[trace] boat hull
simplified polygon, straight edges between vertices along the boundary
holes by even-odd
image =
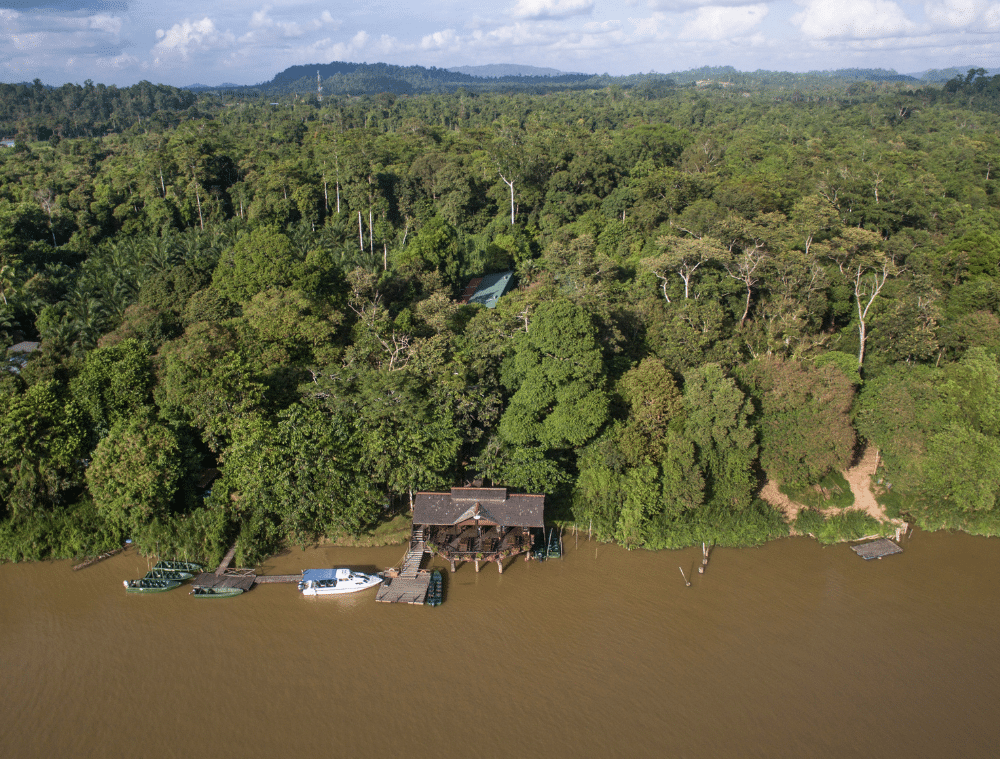
[[[197,598],[225,598],[237,596],[245,592],[240,588],[193,588],[189,594]]]
[[[376,586],[382,582],[382,577],[375,575],[370,575],[345,569],[335,570],[306,570],[303,574],[304,580],[298,584],[298,589],[306,596],[319,596],[342,595],[363,591]]]
[[[160,560],[153,568],[153,570],[165,570],[180,571],[194,573],[202,571],[202,567],[196,563],[182,561]]]
[[[127,593],[148,593],[165,592],[180,586],[182,582],[174,580],[144,579],[123,582]]]

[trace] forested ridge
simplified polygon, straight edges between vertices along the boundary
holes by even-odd
[[[941,88],[862,85],[778,96],[723,87],[609,88],[530,94],[475,93],[284,100],[277,106],[209,96],[167,102],[143,118],[84,137],[24,131],[15,148],[0,151],[0,325],[5,346],[31,339],[41,347],[0,374],[0,556],[15,560],[94,553],[132,537],[143,549],[215,558],[235,539],[246,563],[291,542],[363,533],[406,506],[415,490],[442,489],[474,478],[547,496],[549,517],[592,526],[598,537],[632,547],[677,547],[705,540],[743,546],[788,533],[789,525],[757,496],[766,477],[790,492],[806,491],[846,466],[865,441],[879,448],[888,509],[926,526],[995,533],[1000,492],[1000,219],[997,79],[971,72]],[[519,286],[491,309],[456,301],[471,276],[514,269]],[[17,89],[21,109],[40,114],[51,90]]]

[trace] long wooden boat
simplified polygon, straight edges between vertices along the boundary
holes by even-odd
[[[443,600],[442,583],[441,573],[436,570],[432,570],[425,601],[426,605],[437,606],[441,604]]]
[[[202,567],[195,563],[183,561],[161,560],[152,568],[155,570],[171,570],[189,572],[198,572],[202,571]]]
[[[221,588],[203,587],[193,587],[189,594],[197,598],[223,598],[237,596],[244,592],[242,588],[226,587]]]
[[[160,569],[154,568],[147,573],[145,579],[155,579],[176,580],[181,581],[189,579],[194,576],[191,572],[178,570],[166,569]]]
[[[122,581],[127,592],[132,593],[148,593],[168,591],[181,585],[181,581],[173,580],[143,578],[136,580],[128,580]]]

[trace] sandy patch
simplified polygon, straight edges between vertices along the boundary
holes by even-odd
[[[881,522],[889,522],[897,527],[897,536],[901,531],[905,532],[907,525],[900,519],[889,519],[872,492],[871,486],[878,463],[878,452],[873,446],[867,446],[858,464],[842,472],[850,487],[854,496],[854,503],[850,510],[862,510]],[[760,497],[782,512],[790,523],[794,522],[799,511],[806,506],[793,501],[779,490],[775,482],[768,480],[760,493]],[[836,514],[844,510],[835,508],[822,510],[827,517]]]

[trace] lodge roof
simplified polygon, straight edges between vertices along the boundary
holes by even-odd
[[[33,352],[39,348],[40,344],[39,342],[29,341],[23,341],[12,346],[7,350],[8,354],[25,353],[29,353]]]
[[[477,303],[493,309],[502,295],[509,291],[513,284],[513,271],[507,271],[498,273],[489,274],[482,277],[471,279],[461,298],[461,303]]]
[[[413,517],[414,524],[427,525],[454,525],[466,522],[507,526],[544,527],[544,495],[514,494],[508,496],[506,488],[456,488],[449,493],[417,493],[414,500]]]

